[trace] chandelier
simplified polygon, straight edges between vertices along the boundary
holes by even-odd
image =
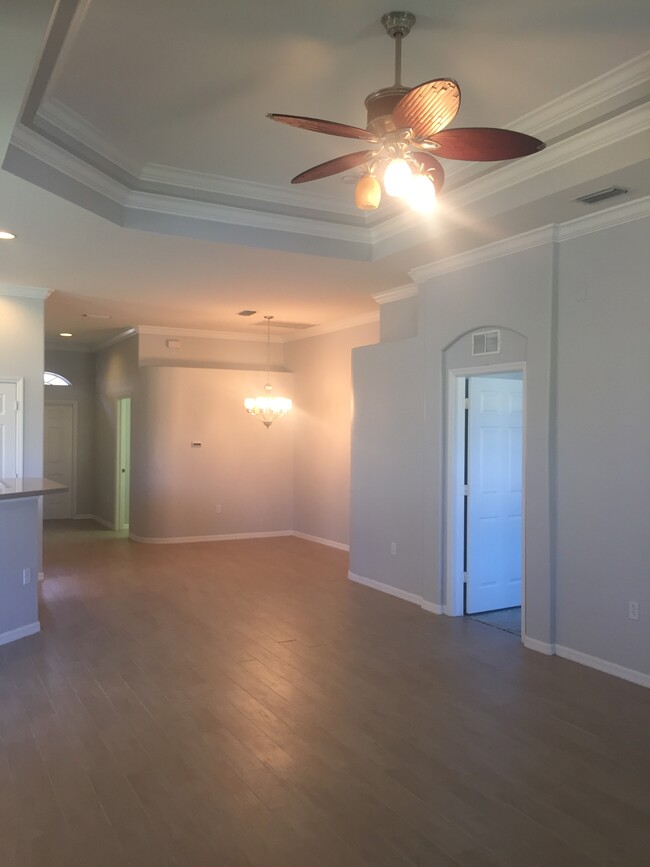
[[[267,381],[264,387],[266,394],[253,397],[247,397],[244,401],[244,406],[248,413],[260,419],[268,430],[273,422],[287,414],[293,408],[291,399],[284,397],[276,397],[271,394],[272,388],[270,381],[270,331],[272,316],[267,315],[263,317],[267,322]]]

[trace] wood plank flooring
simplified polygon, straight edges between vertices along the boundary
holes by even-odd
[[[41,633],[0,649],[0,862],[3,867],[208,867],[435,867],[439,865],[537,867],[643,866],[650,864],[650,693],[643,688],[557,658],[549,658],[523,649],[517,637],[470,620],[435,617],[412,605],[346,581],[346,554],[293,537],[164,547],[137,544],[85,522],[49,522],[45,545],[46,580],[41,588]]]

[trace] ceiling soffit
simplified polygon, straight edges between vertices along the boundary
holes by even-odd
[[[87,2],[61,2],[21,117],[2,167],[120,225],[177,235],[355,260],[376,260],[414,245],[455,225],[439,211],[434,226],[424,218],[389,207],[371,215],[357,211],[348,196],[337,198],[294,189],[217,176],[153,164],[135,164],[94,127],[55,98],[46,98],[48,83],[66,57],[66,40],[72,39]],[[488,198],[493,204],[480,215],[502,213],[512,207],[503,191],[516,192],[510,199],[518,206],[548,193],[554,173],[563,184],[562,168],[586,156],[609,150],[605,170],[615,170],[635,160],[639,139],[650,130],[650,51],[505,126],[526,131],[547,141],[547,149],[527,159],[504,164],[455,164],[448,170],[443,209],[449,213]],[[594,178],[604,172],[594,166]]]

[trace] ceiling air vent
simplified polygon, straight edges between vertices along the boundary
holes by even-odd
[[[491,330],[489,331],[476,332],[472,334],[472,355],[475,356],[489,354],[496,354],[500,352],[500,330]]]
[[[615,186],[611,186],[585,195],[576,199],[575,201],[590,205],[597,203],[601,201],[627,193],[629,189]]]
[[[237,313],[237,315],[246,317],[254,315],[257,312],[253,310],[243,310]]]

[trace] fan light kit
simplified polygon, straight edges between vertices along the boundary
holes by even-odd
[[[267,381],[264,387],[265,395],[254,397],[249,397],[244,400],[244,407],[250,414],[260,419],[268,430],[273,422],[287,414],[293,408],[291,399],[284,397],[276,397],[271,395],[272,387],[270,383],[270,326],[273,316],[268,315],[263,317],[267,322]]]
[[[488,128],[446,128],[454,119],[460,107],[460,89],[456,81],[450,78],[433,79],[410,89],[401,84],[401,42],[415,24],[415,16],[409,12],[388,12],[380,19],[388,35],[395,40],[395,84],[366,96],[367,129],[315,118],[272,113],[266,115],[271,119],[292,126],[316,132],[364,141],[376,147],[338,157],[306,170],[292,179],[293,184],[325,178],[361,166],[362,174],[355,188],[355,205],[362,210],[374,210],[379,206],[383,190],[386,195],[401,197],[415,212],[432,213],[444,182],[444,171],[434,152],[441,158],[472,161],[489,161],[508,160],[532,154],[543,149],[545,144],[532,136],[504,129]]]

